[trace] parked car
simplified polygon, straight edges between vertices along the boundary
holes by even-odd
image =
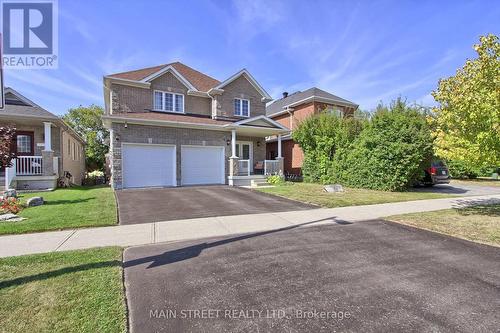
[[[438,184],[449,184],[451,178],[448,167],[447,167],[446,163],[442,160],[437,159],[433,159],[428,163],[427,167],[423,170],[422,174],[422,178],[418,181],[416,185],[425,186],[432,186]]]

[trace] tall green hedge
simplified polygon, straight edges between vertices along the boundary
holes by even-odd
[[[433,137],[423,112],[417,106],[410,106],[403,100],[399,98],[391,103],[389,107],[380,105],[370,120],[361,120],[354,118],[340,118],[332,115],[324,114],[311,117],[302,122],[293,134],[293,139],[300,145],[304,152],[304,161],[302,170],[305,181],[328,183],[336,182],[350,187],[354,187],[392,191],[403,190],[412,184],[415,179],[421,176],[422,169],[425,163],[433,157]]]
[[[351,146],[339,152],[331,170],[333,180],[342,183],[347,186],[390,191],[405,190],[420,176],[425,163],[431,159],[433,154],[433,137],[425,116],[418,107],[408,106],[405,101],[398,99],[388,107],[380,106],[368,125],[354,141]]]
[[[330,181],[330,172],[336,152],[345,147],[349,146],[362,129],[366,121],[353,118],[343,118],[331,114],[323,113],[308,118],[301,123],[292,135],[293,139],[300,145],[304,153],[304,159],[302,169],[303,176],[305,181],[326,183]]]

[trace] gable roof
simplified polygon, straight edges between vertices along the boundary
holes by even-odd
[[[283,113],[286,108],[316,100],[322,102],[335,104],[349,106],[357,109],[358,105],[348,100],[342,98],[338,96],[334,95],[316,87],[313,87],[301,92],[300,91],[289,95],[285,98],[280,99],[275,101],[266,107],[266,116],[274,116]]]
[[[238,78],[242,76],[246,78],[252,85],[261,95],[263,98],[263,100],[270,101],[272,100],[272,98],[265,90],[246,69],[242,69],[242,70],[233,75],[232,76],[215,87],[212,88],[215,90],[222,90],[222,88],[229,84]]]
[[[184,78],[195,88],[199,91],[206,92],[212,88],[220,84],[220,81],[213,78],[190,67],[179,62],[174,62],[172,63],[130,71],[108,75],[108,77],[136,81],[143,81],[149,77],[153,77],[156,73],[160,73],[170,67],[176,71]]]
[[[41,122],[48,121],[55,123],[69,131],[73,136],[85,144],[85,140],[71,127],[61,118],[46,110],[30,100],[12,88],[6,86],[5,91],[5,99],[6,101],[4,109],[0,109],[0,119],[5,116],[5,119],[15,119],[18,117],[26,119],[31,118]]]

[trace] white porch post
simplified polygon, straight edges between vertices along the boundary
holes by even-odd
[[[279,134],[278,137],[278,154],[277,158],[282,158],[282,147],[281,134]]]
[[[44,138],[45,136],[44,145],[44,150],[47,151],[52,151],[51,142],[51,129],[52,123],[50,122],[44,122]]]
[[[231,158],[235,158],[237,157],[236,152],[236,130],[232,130],[231,142],[232,152]]]

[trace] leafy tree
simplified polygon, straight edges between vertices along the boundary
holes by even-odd
[[[404,99],[398,98],[387,107],[383,105],[379,105],[370,122],[350,146],[342,148],[338,153],[331,169],[332,179],[347,186],[390,191],[403,190],[410,186],[416,178],[420,176],[423,165],[433,157],[433,136],[423,110],[417,106],[409,106]]]
[[[500,45],[498,36],[490,34],[480,37],[480,43],[473,46],[479,57],[472,60],[467,60],[464,66],[456,72],[455,76],[440,80],[437,90],[432,95],[440,105],[433,110],[434,115],[431,119],[436,130],[436,151],[437,155],[447,159],[467,162],[470,166],[500,165]]]
[[[293,139],[300,145],[304,153],[304,160],[302,168],[303,177],[307,181],[312,181],[329,182],[329,174],[335,154],[340,149],[350,144],[361,130],[365,121],[349,117],[342,118],[332,114],[323,113],[312,116],[302,121],[292,134]]]
[[[0,128],[0,168],[9,167],[12,165],[12,160],[15,156],[11,151],[11,147],[14,136],[16,130],[14,126],[2,125]]]
[[[74,130],[86,140],[86,165],[88,170],[103,169],[105,164],[105,155],[108,151],[109,146],[105,143],[109,137],[109,131],[104,128],[101,117],[104,113],[103,108],[96,105],[91,105],[87,107],[81,106],[75,108],[69,109],[68,113],[63,116],[63,118]]]

